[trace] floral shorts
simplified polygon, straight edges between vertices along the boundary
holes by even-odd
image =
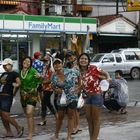
[[[21,98],[21,103],[22,107],[26,107],[27,105],[31,105],[36,106],[36,104],[39,99],[38,93],[36,88],[32,89],[28,91],[21,90],[20,94]]]

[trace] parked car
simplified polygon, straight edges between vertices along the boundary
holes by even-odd
[[[93,58],[91,60],[91,65],[95,65],[99,67],[104,70],[108,71],[111,75],[117,70],[121,70],[125,76],[125,74],[129,75],[128,74],[134,79],[139,79],[140,77],[140,61],[138,57],[138,56],[130,54],[132,53],[125,55],[120,54],[122,53],[97,53],[99,54],[95,54]]]
[[[111,53],[121,53],[119,54],[123,55],[124,58],[125,56],[126,60],[129,60],[127,61],[132,60],[136,60],[134,59],[140,60],[140,48],[119,48],[121,49],[112,50]]]

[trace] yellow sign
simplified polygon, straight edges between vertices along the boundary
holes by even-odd
[[[18,0],[0,0],[0,5],[18,5],[19,4]]]
[[[127,11],[135,11],[140,10],[140,0],[127,0]]]

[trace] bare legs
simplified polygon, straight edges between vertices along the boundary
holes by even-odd
[[[10,117],[10,113],[8,112],[0,111],[0,115],[2,120],[2,122],[6,131],[6,135],[4,136],[13,136],[13,134],[10,127],[10,124],[14,126],[16,128],[17,132],[17,135],[21,130],[21,126],[18,125],[17,121],[13,118]]]
[[[69,107],[67,111],[68,123],[68,129],[67,136],[67,140],[71,140],[71,134],[73,130],[74,126],[74,117],[75,109],[71,109]],[[58,139],[59,134],[62,124],[64,117],[65,112],[64,111],[60,111],[59,109],[58,114],[58,116],[56,118],[56,128],[55,135],[50,139],[52,140],[56,140],[57,137]]]
[[[34,106],[30,105],[26,105],[28,106],[25,108],[24,107],[24,111],[26,115],[28,128],[28,135],[27,139],[33,140],[32,139],[32,137],[35,130],[34,120],[33,116]]]
[[[79,128],[79,113],[77,109],[75,111],[74,124],[74,129],[72,133],[76,134],[78,132]]]
[[[64,117],[64,111],[60,111],[60,109],[57,114],[56,121],[56,126],[55,135],[50,139],[52,140],[56,140],[56,137],[57,139],[61,128]]]
[[[90,140],[97,140],[98,134],[99,134],[100,126],[100,116],[101,108],[93,105],[85,105],[86,112],[86,116],[88,124],[89,130]]]

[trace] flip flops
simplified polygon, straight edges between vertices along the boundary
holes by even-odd
[[[17,137],[19,138],[23,135],[24,129],[24,127],[21,127],[21,130],[18,132]]]
[[[43,126],[46,125],[46,120],[41,122],[37,125]]]
[[[0,138],[13,138],[15,136],[11,135],[11,136],[6,135],[2,135],[4,136],[0,136]]]
[[[76,131],[71,133],[71,135],[75,135],[83,130],[79,129]]]

